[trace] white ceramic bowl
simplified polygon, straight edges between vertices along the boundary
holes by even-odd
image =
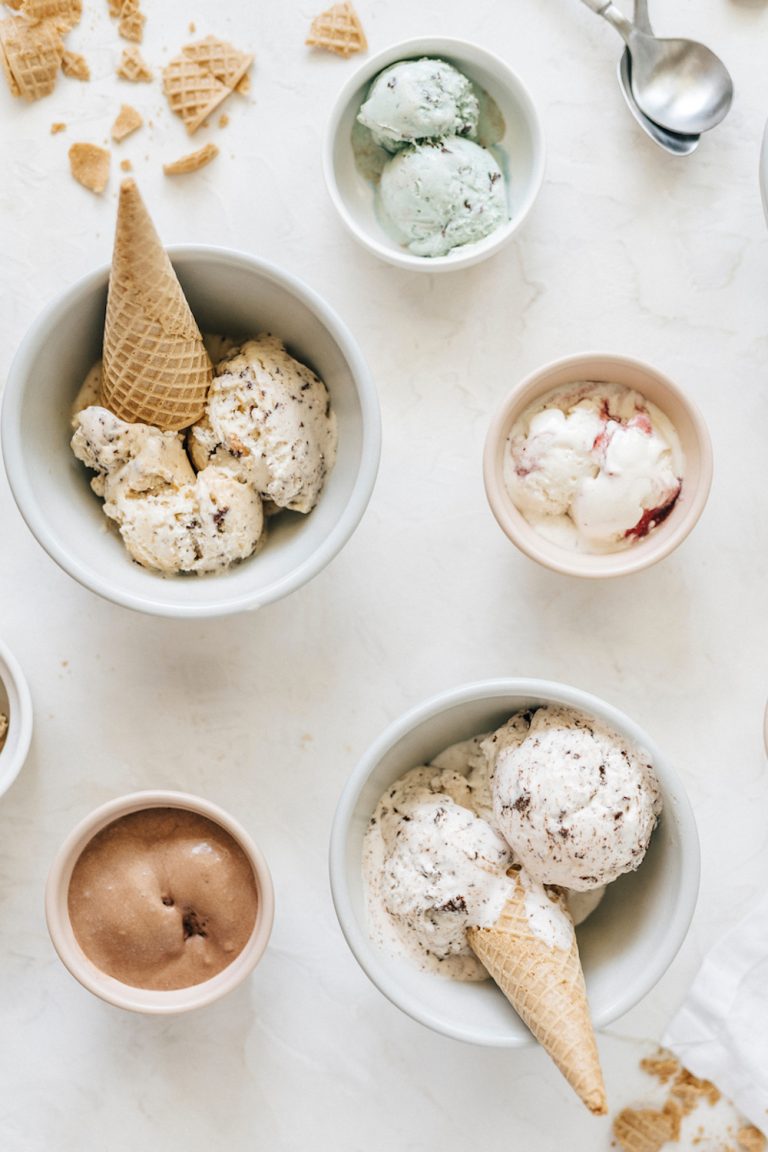
[[[70,972],[85,988],[106,1002],[124,1009],[152,1015],[177,1014],[205,1006],[231,991],[249,976],[267,947],[274,919],[274,894],[270,871],[261,852],[239,823],[218,806],[198,797],[173,791],[151,790],[131,794],[111,801],[97,808],[76,826],[64,842],[52,864],[46,885],[45,910],[48,930],[59,957]],[[199,984],[169,991],[148,990],[131,986],[108,975],[94,965],[79,945],[68,914],[68,892],[73,870],[82,852],[93,837],[110,823],[133,812],[160,807],[180,808],[205,817],[224,828],[242,848],[252,867],[258,896],[257,915],[253,930],[241,953],[217,975]]]
[[[538,115],[528,92],[520,79],[501,58],[478,46],[460,40],[431,37],[395,44],[367,60],[349,79],[336,100],[326,131],[323,158],[324,173],[330,196],[343,222],[360,242],[379,257],[402,268],[431,272],[447,271],[467,267],[497,252],[517,231],[533,205],[543,180],[545,157],[544,137]],[[455,248],[443,257],[423,257],[412,254],[389,235],[376,216],[374,185],[357,170],[350,134],[373,77],[393,62],[428,56],[446,60],[483,88],[496,102],[505,120],[505,133],[494,150],[505,162],[510,220],[481,241]]]
[[[389,957],[375,946],[367,934],[361,864],[363,837],[381,793],[408,769],[430,760],[447,746],[501,725],[514,711],[552,702],[580,709],[604,721],[650,754],[661,785],[664,810],[640,869],[612,883],[596,912],[577,931],[594,1025],[602,1028],[634,1006],[660,979],[682,944],[693,915],[699,884],[699,843],[693,814],[680,777],[643,730],[617,709],[582,691],[560,684],[528,679],[502,679],[470,684],[432,698],[396,720],[365,753],[345,787],[336,812],[330,847],[330,874],[335,909],[348,944],[366,974],[390,1001],[416,1020],[442,1034],[481,1045],[514,1048],[534,1042],[530,1034],[493,982],[463,983],[420,972],[406,960]]]
[[[18,662],[8,648],[0,641],[0,709],[8,718],[8,728],[5,742],[0,753],[0,795],[6,792],[18,775],[29,751],[33,725],[33,713],[31,695],[24,675]]]
[[[363,514],[375,483],[380,451],[380,414],[375,387],[355,341],[339,318],[313,291],[292,276],[251,255],[210,247],[187,246],[168,249],[200,329],[244,338],[268,330],[282,338],[293,355],[310,365],[326,383],[338,421],[339,454],[316,507],[308,516],[287,512],[271,523],[267,543],[255,556],[217,576],[163,578],[133,563],[116,532],[108,531],[101,501],[89,489],[91,474],[70,452],[70,408],[87,370],[100,357],[109,268],[102,268],[73,285],[43,311],[24,338],[10,369],[2,405],[2,442],[5,465],[14,496],[31,531],[56,562],[89,589],[114,602],[144,612],[177,617],[210,617],[256,608],[287,595],[316,575],[347,542]]]
[[[582,353],[556,360],[533,372],[509,393],[492,419],[486,437],[483,466],[486,495],[493,515],[509,539],[524,553],[546,567],[564,574],[592,578],[626,575],[648,567],[662,559],[680,545],[695,526],[705,506],[711,486],[713,467],[712,447],[706,424],[696,406],[677,385],[655,368],[633,358],[606,353]],[[507,440],[516,421],[531,404],[553,391],[581,381],[613,382],[632,388],[654,404],[669,418],[677,433],[686,460],[681,492],[670,514],[654,530],[622,551],[596,554],[568,550],[544,538],[526,519],[514,504],[504,483],[504,464]]]

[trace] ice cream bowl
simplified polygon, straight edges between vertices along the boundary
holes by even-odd
[[[531,210],[544,177],[545,149],[543,132],[537,110],[523,82],[502,59],[482,47],[457,39],[430,37],[395,44],[368,59],[347,81],[334,104],[326,129],[323,153],[324,178],[332,201],[343,223],[361,244],[383,260],[408,270],[432,273],[465,268],[491,256],[511,240]],[[391,63],[424,57],[438,58],[452,64],[491,98],[496,107],[492,113],[497,124],[499,112],[503,121],[493,135],[499,139],[490,147],[503,173],[507,185],[508,220],[483,239],[454,248],[445,255],[429,257],[413,254],[388,231],[379,210],[375,171],[353,146],[352,134],[358,113],[374,77]]]
[[[483,467],[486,495],[493,514],[504,533],[526,556],[559,573],[591,578],[611,577],[637,572],[664,558],[683,542],[697,522],[705,506],[711,485],[713,464],[711,443],[707,427],[696,406],[676,384],[655,368],[631,357],[602,353],[585,353],[559,359],[533,372],[510,392],[491,420],[485,440]],[[646,535],[621,551],[595,553],[572,550],[545,538],[531,525],[512,500],[504,480],[506,446],[515,423],[530,406],[545,399],[547,395],[581,382],[616,383],[634,390],[661,410],[677,432],[685,462],[681,491],[669,515]]]
[[[486,1046],[518,1049],[534,1042],[529,1032],[493,982],[461,982],[421,971],[407,959],[387,955],[369,937],[361,862],[364,836],[378,800],[388,787],[408,770],[431,759],[451,744],[497,728],[515,712],[544,704],[562,704],[596,717],[649,754],[660,784],[663,809],[641,867],[609,884],[601,905],[577,931],[593,1022],[597,1030],[611,1023],[647,995],[669,967],[684,940],[694,912],[699,882],[699,846],[694,816],[680,775],[648,736],[634,721],[612,706],[586,692],[561,684],[517,677],[468,684],[429,699],[395,720],[364,754],[345,785],[337,807],[330,843],[330,878],[336,913],[350,949],[373,984],[394,1004],[413,1019],[446,1036]]]
[[[251,974],[267,947],[274,919],[274,893],[269,868],[262,853],[241,825],[217,805],[195,796],[174,791],[146,790],[112,800],[94,810],[77,825],[63,843],[50,868],[45,893],[45,914],[50,937],[62,962],[83,987],[104,1001],[117,1007],[145,1014],[177,1014],[208,1005],[235,989]],[[78,942],[69,913],[68,898],[73,871],[84,849],[97,834],[115,821],[130,814],[157,808],[176,808],[202,816],[218,825],[236,841],[252,867],[258,902],[254,927],[242,951],[218,974],[200,983],[173,990],[153,990],[132,986],[104,972],[91,961]]]
[[[18,775],[28,755],[33,729],[33,708],[29,688],[23,672],[13,653],[0,640],[0,711],[7,719],[7,728],[4,740],[0,737],[0,796],[8,790]]]
[[[258,608],[288,595],[319,573],[349,540],[364,512],[375,483],[380,451],[380,417],[376,389],[356,343],[343,322],[313,290],[289,274],[251,255],[218,248],[185,246],[168,250],[200,330],[244,339],[268,330],[283,340],[291,354],[308,365],[326,382],[338,423],[338,453],[316,506],[307,516],[289,511],[271,520],[264,546],[243,562],[215,575],[163,577],[133,562],[116,531],[112,531],[89,482],[93,475],[75,458],[69,446],[71,406],[90,367],[101,356],[109,267],[103,267],[70,287],[43,311],[24,337],[12,364],[3,398],[1,431],[5,466],[14,497],[32,533],[52,558],[83,585],[117,604],[155,615],[192,618],[213,617]]]

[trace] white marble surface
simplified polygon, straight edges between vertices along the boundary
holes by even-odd
[[[614,72],[621,45],[613,32],[575,0],[359,0],[372,51],[418,34],[458,35],[500,52],[528,83],[542,114],[550,154],[544,189],[518,240],[492,261],[448,277],[414,276],[383,265],[357,247],[335,218],[320,177],[320,139],[333,96],[357,63],[309,53],[302,40],[317,4],[299,0],[268,6],[237,0],[147,1],[146,57],[158,67],[188,38],[187,24],[252,46],[257,56],[251,95],[228,103],[229,126],[199,134],[222,144],[220,159],[198,175],[171,183],[160,163],[189,149],[183,126],[168,114],[159,87],[119,85],[111,73],[121,46],[102,0],[85,0],[86,17],[70,39],[92,62],[92,83],[63,80],[49,100],[23,107],[0,84],[0,208],[3,236],[0,380],[20,337],[41,306],[73,279],[109,259],[119,172],[100,200],[70,181],[65,154],[72,140],[104,140],[120,99],[136,103],[153,123],[114,152],[129,158],[166,242],[206,241],[247,248],[279,263],[323,294],[355,331],[380,388],[384,422],[383,466],[368,514],[348,547],[320,577],[289,599],[251,616],[193,625],[145,618],[100,601],[58,570],[31,538],[0,478],[0,632],[26,668],[37,709],[30,760],[0,806],[0,1015],[0,1144],[5,1152],[244,1149],[423,1150],[608,1149],[609,1123],[589,1118],[541,1053],[476,1050],[433,1035],[390,1007],[359,971],[336,925],[326,875],[327,838],[337,796],[356,759],[390,719],[427,695],[469,679],[519,673],[567,681],[603,696],[635,717],[681,766],[698,816],[703,854],[701,898],[689,939],[666,977],[645,1001],[599,1039],[611,1102],[616,1109],[641,1093],[636,1060],[660,1035],[712,937],[747,910],[768,865],[761,718],[768,681],[768,495],[765,488],[766,239],[757,183],[758,150],[768,99],[764,54],[768,4],[743,0],[656,0],[651,9],[660,33],[698,36],[720,52],[734,73],[737,95],[730,118],[687,160],[668,159],[642,135],[624,108]],[[696,398],[710,425],[716,454],[715,485],[699,527],[678,553],[649,572],[605,585],[550,575],[519,555],[500,533],[484,502],[479,461],[488,417],[510,386],[547,358],[588,348],[633,353],[662,367]],[[200,1015],[162,1020],[126,1016],[88,996],[59,964],[45,932],[41,896],[49,862],[68,829],[99,801],[153,784],[196,791],[232,810],[260,842],[275,873],[278,918],[269,952],[247,987]],[[66,121],[66,133],[49,136],[52,121]]]

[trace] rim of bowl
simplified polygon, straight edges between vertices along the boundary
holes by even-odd
[[[217,805],[192,794],[169,790],[143,790],[116,798],[99,806],[82,819],[67,836],[51,864],[45,888],[45,917],[51,941],[62,963],[81,985],[100,999],[116,1007],[146,1014],[178,1014],[208,1005],[234,989],[249,976],[264,954],[271,934],[274,918],[274,890],[270,871],[264,855],[240,823]],[[253,931],[244,948],[226,968],[210,979],[181,989],[161,991],[138,988],[111,977],[96,967],[80,947],[73,932],[67,906],[69,884],[75,864],[88,843],[102,829],[119,818],[134,812],[159,807],[179,808],[207,817],[230,834],[242,848],[252,867],[258,894],[257,916]]]
[[[483,477],[488,504],[502,531],[529,558],[556,572],[591,579],[600,579],[631,574],[651,566],[668,555],[682,543],[696,525],[705,507],[711,487],[713,471],[713,455],[710,435],[703,417],[695,403],[664,373],[647,362],[628,355],[606,352],[581,352],[561,357],[535,369],[510,391],[493,416],[486,435],[483,457]],[[653,378],[685,411],[695,440],[699,469],[698,482],[683,513],[674,525],[667,521],[670,530],[644,538],[650,545],[640,551],[632,546],[622,551],[602,554],[596,553],[571,552],[548,541],[536,532],[514,505],[506,490],[503,478],[504,445],[514,418],[537,398],[567,385],[553,385],[545,381],[554,373],[570,367],[574,367],[573,382],[579,379],[578,367],[588,361],[593,367],[596,362],[609,367],[617,364]],[[642,387],[634,386],[636,391],[642,393]]]
[[[166,249],[172,261],[193,259],[205,262],[232,264],[256,272],[280,285],[313,312],[337,343],[349,367],[361,408],[361,446],[359,470],[350,497],[333,529],[309,558],[292,572],[260,590],[203,604],[173,604],[160,597],[126,592],[104,581],[74,553],[59,546],[31,489],[22,441],[21,416],[25,381],[29,371],[29,361],[47,329],[63,321],[70,309],[102,282],[107,282],[111,265],[107,263],[85,275],[47,304],[28,328],[11,363],[0,409],[0,437],[5,468],[14,499],[33,536],[58,566],[91,591],[116,604],[151,615],[181,618],[209,618],[254,610],[281,599],[313,579],[345,546],[361,521],[375,486],[381,451],[381,420],[379,400],[373,379],[354,337],[339,316],[315,291],[298,278],[267,261],[238,250],[211,245],[170,245]]]
[[[17,777],[28,755],[33,731],[33,708],[30,690],[25,676],[18,661],[5,643],[0,640],[0,677],[8,699],[8,730],[5,743],[0,753],[0,797],[9,789]]]
[[[349,231],[363,246],[386,262],[405,269],[426,272],[441,272],[466,268],[494,254],[506,244],[524,223],[538,196],[543,182],[546,162],[546,144],[540,115],[527,87],[518,74],[501,57],[471,41],[447,37],[419,37],[391,44],[363,62],[344,84],[335,101],[325,131],[322,159],[326,187],[339,216]],[[515,219],[509,221],[481,240],[469,245],[459,246],[444,256],[432,257],[419,256],[379,242],[358,226],[347,209],[336,180],[334,157],[335,142],[340,122],[351,97],[362,84],[373,79],[376,74],[389,64],[418,55],[437,55],[459,61],[467,49],[481,59],[488,69],[503,75],[503,84],[514,96],[521,109],[531,132],[533,157],[530,190]]]
[[[523,1048],[536,1042],[530,1036],[490,1039],[481,1033],[449,1025],[423,1008],[418,999],[404,992],[396,980],[390,978],[375,946],[357,920],[346,880],[347,856],[346,847],[347,835],[361,792],[381,759],[399,740],[426,721],[458,704],[522,695],[541,699],[543,703],[557,702],[590,713],[624,733],[652,755],[654,767],[665,791],[674,792],[674,811],[681,842],[681,868],[674,914],[664,952],[658,951],[652,963],[642,971],[642,979],[592,1016],[595,1029],[603,1028],[630,1010],[652,990],[672,963],[686,937],[695,910],[700,880],[700,846],[694,814],[680,774],[667,760],[643,729],[623,712],[590,693],[559,682],[520,677],[474,681],[437,694],[410,709],[393,721],[367,749],[346,782],[338,803],[331,831],[329,858],[331,892],[340,927],[352,953],[367,977],[392,1004],[416,1021],[447,1037],[488,1047]]]

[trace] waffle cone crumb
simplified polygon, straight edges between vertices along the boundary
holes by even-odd
[[[176,160],[163,165],[163,169],[166,175],[175,175],[184,174],[196,171],[210,163],[219,153],[218,147],[213,143],[208,143],[196,152],[184,156]]]
[[[65,50],[62,56],[61,63],[61,68],[64,75],[68,77],[82,81],[90,81],[90,70],[85,57],[78,53],[67,50]]]
[[[111,128],[111,135],[113,140],[120,142],[137,130],[143,125],[143,119],[138,110],[129,105],[123,104]]]
[[[736,1137],[739,1148],[743,1152],[764,1152],[767,1144],[766,1137],[754,1125],[746,1125],[738,1130]]]
[[[130,47],[123,50],[122,56],[116,71],[118,76],[130,82],[151,82],[153,74],[143,58],[138,48]]]
[[[110,151],[90,143],[74,143],[69,150],[69,157],[71,172],[74,179],[91,191],[100,195],[104,190],[108,182],[110,166]]]
[[[358,52],[367,51],[367,40],[359,18],[351,3],[347,1],[335,4],[312,20],[309,34],[305,42],[309,46],[319,48],[346,57]]]
[[[120,167],[123,172],[132,172],[132,162],[128,159],[123,159],[120,163]]]
[[[52,136],[53,135],[58,134],[66,130],[66,124],[63,122],[55,122],[51,124],[50,132]]]

